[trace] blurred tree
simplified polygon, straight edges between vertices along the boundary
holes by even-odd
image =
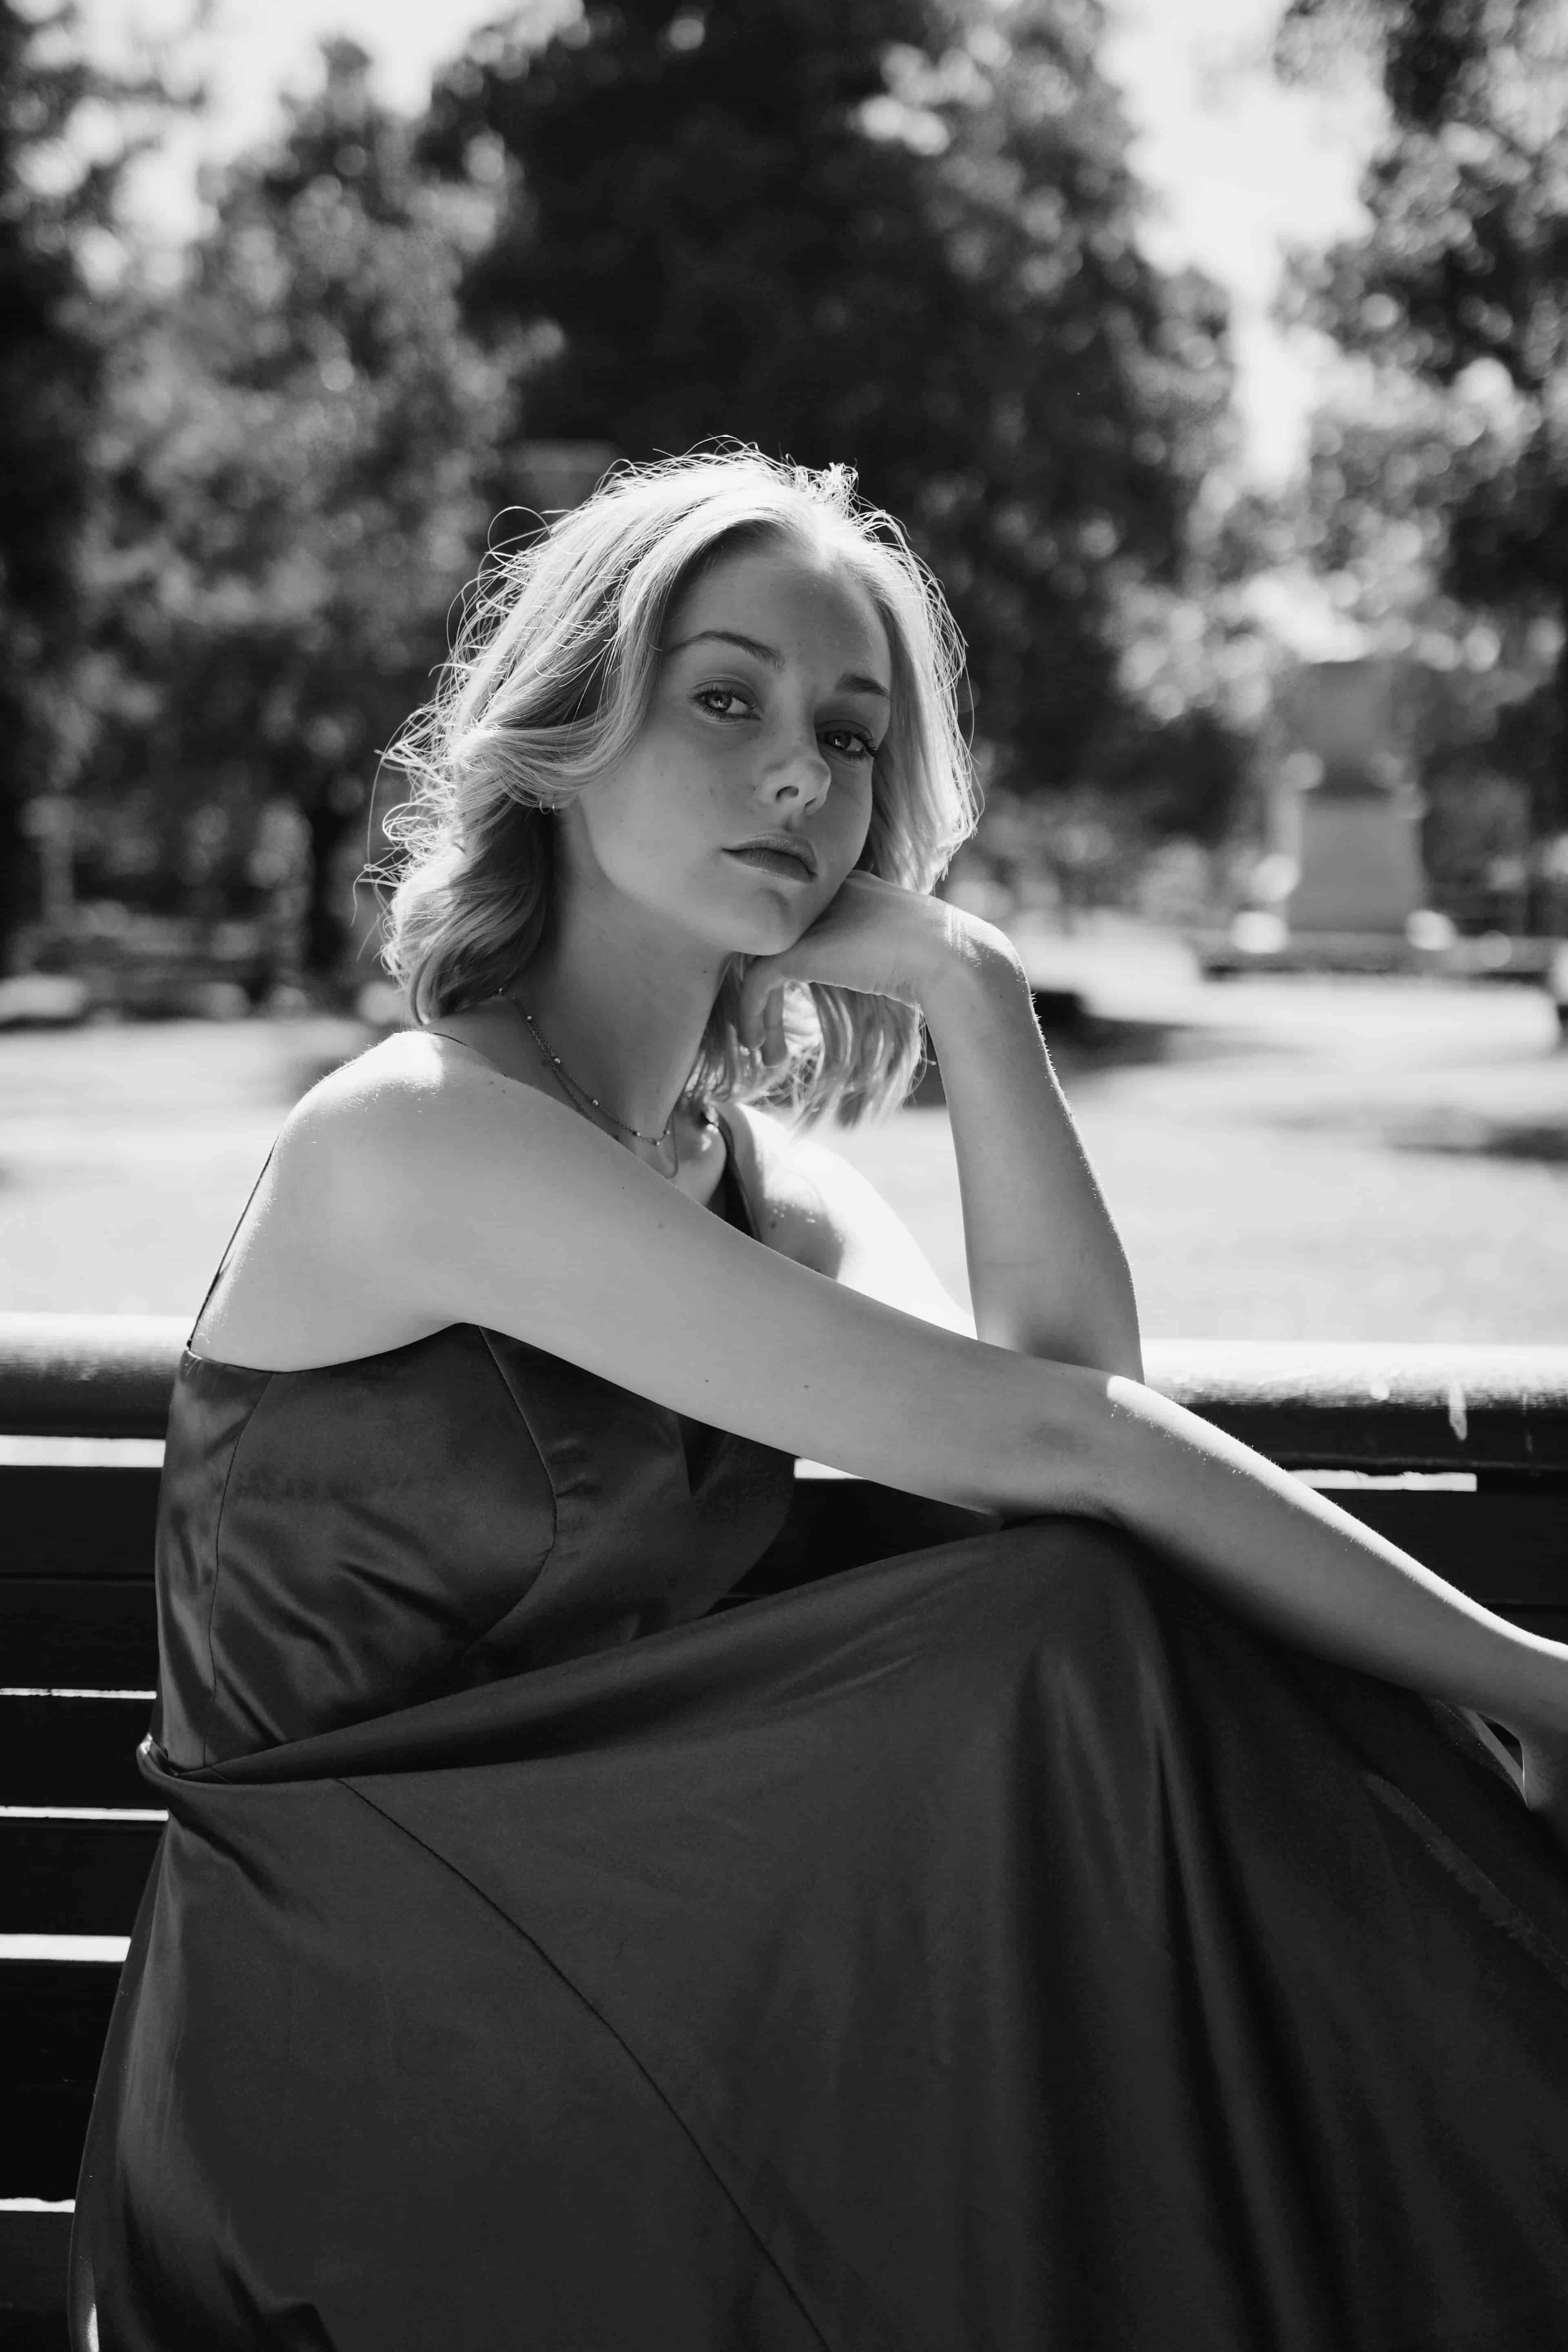
[[[79,697],[83,612],[79,551],[92,499],[90,440],[102,387],[104,321],[84,268],[84,248],[94,232],[107,233],[121,171],[134,144],[123,110],[167,100],[153,84],[118,80],[89,66],[77,52],[70,8],[41,18],[0,0],[0,405],[6,425],[0,441],[0,970],[4,970],[40,906],[47,843],[68,837],[70,814],[63,796],[82,753],[86,714]],[[72,142],[86,113],[110,132],[108,151],[96,157]]]
[[[216,215],[174,298],[148,301],[126,327],[113,370],[111,421],[100,451],[106,491],[93,560],[99,646],[110,712],[90,780],[109,828],[137,808],[153,838],[140,860],[188,906],[220,911],[251,853],[258,813],[283,799],[302,812],[313,854],[305,959],[316,973],[335,971],[347,933],[333,882],[333,853],[350,827],[363,826],[377,752],[427,688],[446,641],[448,608],[482,551],[488,512],[479,478],[510,403],[505,354],[484,357],[461,331],[455,290],[461,266],[489,228],[489,198],[477,181],[434,188],[414,167],[408,127],[373,102],[364,52],[342,41],[327,45],[321,94],[293,104],[277,148],[240,161],[214,184]]]
[[[1167,728],[1205,744],[1180,800],[1182,822],[1210,823],[1233,787],[1237,746],[1210,678],[1202,719],[1185,696],[1153,709],[1124,677],[1128,597],[1143,589],[1180,593],[1195,492],[1226,446],[1230,373],[1222,296],[1196,275],[1162,276],[1141,254],[1124,121],[1097,63],[1099,0],[1023,0],[1005,12],[978,0],[598,0],[542,44],[531,24],[482,35],[437,82],[425,149],[447,173],[499,143],[510,167],[505,212],[465,282],[466,315],[485,337],[528,329],[541,359],[496,478],[498,500],[527,494],[527,442],[538,436],[606,442],[638,460],[726,435],[813,465],[841,458],[858,467],[865,493],[900,515],[947,587],[968,638],[977,729],[999,781],[1027,791],[1102,782],[1131,791],[1166,768]]]
[[[1384,562],[1425,562],[1449,605],[1437,628],[1458,640],[1481,614],[1493,620],[1516,667],[1527,656],[1540,680],[1531,692],[1497,698],[1484,734],[1491,761],[1528,784],[1537,836],[1568,824],[1568,19],[1559,0],[1292,0],[1281,31],[1281,60],[1290,73],[1317,72],[1349,34],[1370,45],[1389,104],[1389,130],[1362,184],[1371,229],[1295,269],[1295,308],[1376,371],[1359,418],[1329,417],[1313,492],[1331,567],[1364,572],[1374,541]]]

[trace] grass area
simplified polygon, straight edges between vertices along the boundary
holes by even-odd
[[[1546,997],[1526,990],[1456,988],[1422,983],[1262,981],[1203,992],[1202,1011],[1163,1030],[1154,1021],[1113,1024],[1097,1051],[1063,1040],[1056,1055],[1079,1128],[1131,1258],[1145,1334],[1160,1337],[1558,1344],[1568,1339],[1568,1062]],[[900,1209],[958,1296],[964,1278],[957,1177],[945,1115],[917,1108],[883,1131],[840,1139],[841,1147]]]

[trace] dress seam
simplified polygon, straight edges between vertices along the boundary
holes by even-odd
[[[825,2352],[837,2352],[834,2345],[810,2310],[799,2287],[785,2271],[679,2107],[616,2027],[537,1939],[457,1864],[381,1806],[352,1780],[341,1779],[335,1784],[366,1803],[367,1808],[457,1878],[524,1940],[553,1975],[612,2039],[689,2142],[700,2161],[756,2247],[759,2255],[784,2289]]]
[[[489,1328],[477,1325],[486,1353],[510,1407],[512,1414],[534,1451],[548,1482],[552,1507],[552,1524],[549,1540],[540,1556],[534,1576],[536,1582],[552,1560],[559,1547],[561,1533],[561,1496],[553,1464],[545,1447],[541,1443],[508,1376]]]
[[[254,1399],[231,1447],[215,1520],[213,1541],[213,1579],[205,1633],[209,1671],[208,1699],[209,1713],[216,1716],[217,1696],[216,1659],[214,1648],[214,1627],[222,1565],[222,1534],[227,1497],[239,1452],[275,1375],[268,1371],[264,1385]],[[204,1769],[212,1759],[208,1755],[209,1742],[207,1729],[203,1728],[202,1759]]]

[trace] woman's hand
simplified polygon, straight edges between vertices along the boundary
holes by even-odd
[[[986,925],[942,900],[859,870],[852,871],[819,917],[790,949],[752,961],[742,987],[740,1033],[743,1044],[762,1049],[765,1064],[777,1065],[787,1054],[783,1015],[784,984],[809,982],[892,998],[922,1009],[946,972],[972,959]]]
[[[1490,1719],[1469,1706],[1459,1710],[1512,1783],[1529,1809],[1539,1815],[1562,1845],[1568,1848],[1568,1661],[1560,1672],[1556,1706],[1544,1717],[1537,1713],[1527,1722],[1520,1714],[1494,1714]],[[1520,1750],[1516,1759],[1511,1747]]]
[[[1017,951],[1002,929],[941,900],[856,870],[792,948],[754,961],[742,982],[739,1034],[771,1068],[786,1060],[783,995],[788,982],[811,982],[891,998],[922,1012],[942,1071],[959,1178],[970,1288],[977,1334],[985,1342],[1015,1352],[1142,1377],[1137,1313],[1125,1256],[1075,1131],[1036,1022],[1028,978]]]

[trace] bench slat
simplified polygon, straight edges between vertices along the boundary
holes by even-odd
[[[120,1975],[119,1962],[43,1959],[0,1960],[0,2068],[7,2083],[92,2088]],[[6,2196],[42,2193],[30,2188],[0,2191]]]
[[[150,1801],[148,1789],[136,1768],[135,1750],[148,1728],[151,1707],[147,1697],[90,1697],[0,1694],[0,1801],[10,1804],[142,1807]]]
[[[74,2195],[97,2073],[121,1972],[117,1962],[0,1961],[0,2077],[5,2084],[5,2130],[0,2137],[0,2198],[67,2199]],[[4,2308],[4,2256],[0,2252],[0,2309]]]
[[[130,1933],[162,1833],[162,1822],[110,1817],[104,1819],[35,1818],[0,1814],[0,1932],[67,1935],[125,1935]]]
[[[1144,1352],[1149,1383],[1289,1467],[1503,1470],[1568,1474],[1568,1348],[1330,1342],[1152,1341]]]
[[[152,1468],[0,1465],[0,1526],[5,1532],[0,1550],[0,1578],[72,1575],[145,1580],[152,1573],[160,1472]]]
[[[20,2081],[7,2084],[5,2101],[6,2129],[0,2140],[0,2198],[14,2200],[26,2197],[51,2203],[74,2197],[92,2106],[93,2085],[47,2085]],[[0,2344],[7,2340],[0,2328]]]
[[[1474,1494],[1366,1489],[1331,1490],[1326,1497],[1405,1549],[1434,1572],[1487,1605],[1505,1612],[1524,1606],[1568,1608],[1568,1497],[1544,1493],[1481,1491]]]
[[[46,2085],[20,2082],[7,2084],[5,2101],[6,2129],[0,2140],[0,2199],[28,2197],[51,2203],[75,2196],[90,2115],[94,2085]],[[0,2327],[0,2345],[7,2340]]]
[[[79,1434],[110,1437],[162,1438],[165,1432],[169,1396],[187,1327],[183,1318],[10,1312],[0,1316],[0,1429],[15,1434]]]
[[[6,1685],[120,1690],[155,1688],[158,1670],[154,1591],[150,1576],[142,1580],[0,1576],[0,1653]]]
[[[69,2210],[29,2211],[0,2207],[0,2317],[5,2321],[3,2337],[7,2352],[67,2352],[68,2342],[64,2314],[68,2257],[72,2214]]]

